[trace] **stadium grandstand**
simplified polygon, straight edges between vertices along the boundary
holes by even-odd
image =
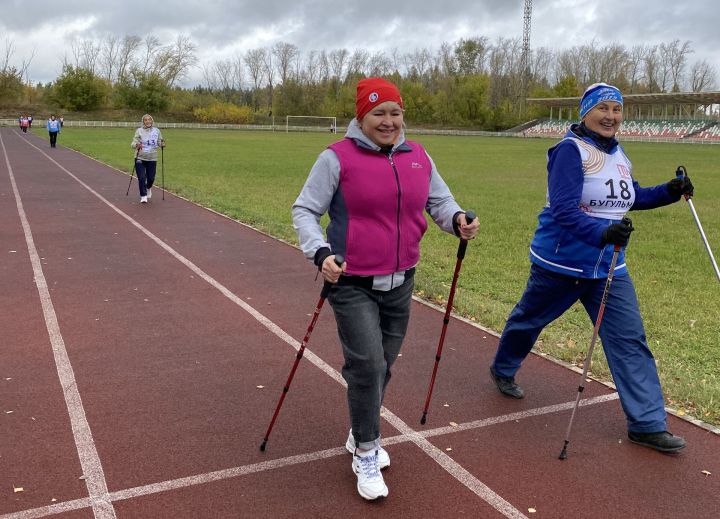
[[[661,140],[682,141],[701,143],[720,143],[720,92],[692,92],[684,93],[627,94],[623,96],[625,118],[618,134],[621,138],[633,140]],[[558,137],[564,135],[570,125],[577,120],[577,110],[581,97],[566,97],[564,98],[528,98],[526,104],[544,106],[550,108],[550,117],[540,120],[523,129],[523,135],[530,137]]]

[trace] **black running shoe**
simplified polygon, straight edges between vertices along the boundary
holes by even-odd
[[[672,435],[669,431],[646,433],[640,432],[628,431],[628,437],[631,442],[651,448],[661,452],[670,453],[676,452],[682,449],[686,446],[685,440],[681,437]]]
[[[490,370],[491,376],[497,387],[500,392],[507,396],[518,399],[522,399],[524,397],[524,393],[518,384],[515,383],[514,377],[504,377],[497,375],[491,365]]]

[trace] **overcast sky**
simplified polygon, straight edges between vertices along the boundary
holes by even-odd
[[[295,44],[300,51],[365,48],[372,53],[383,50],[390,54],[395,47],[403,53],[423,48],[437,50],[442,42],[452,43],[461,38],[484,36],[492,43],[500,36],[507,38],[522,38],[524,0],[253,0],[179,0],[172,2],[151,1],[27,0],[0,0],[0,61],[9,42],[13,42],[15,50],[11,63],[18,65],[33,55],[28,76],[34,82],[52,82],[60,73],[63,54],[71,58],[70,43],[74,39],[92,39],[98,42],[108,35],[157,36],[164,45],[174,42],[179,34],[186,36],[196,45],[200,64],[208,64],[254,48],[268,47],[279,41]],[[531,47],[566,48],[595,41],[599,45],[618,43],[627,46],[689,40],[694,53],[689,56],[689,64],[704,58],[714,66],[720,80],[720,0],[693,0],[688,2],[664,0],[533,0]],[[202,71],[197,67],[184,83],[188,86],[202,83]]]

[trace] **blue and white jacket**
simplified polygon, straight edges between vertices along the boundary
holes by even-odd
[[[632,176],[632,165],[616,139],[604,139],[581,125],[573,124],[563,140],[548,150],[548,179],[547,202],[538,217],[539,223],[530,247],[530,260],[537,265],[552,271],[579,278],[604,278],[608,276],[614,246],[602,244],[602,234],[608,225],[619,222],[628,211],[652,209],[676,202],[678,198],[671,196],[665,184],[643,189]],[[623,250],[619,255],[615,270],[615,276],[628,274]]]
[[[48,120],[46,124],[47,130],[51,133],[60,133],[61,129],[60,121],[56,119],[55,120],[49,119]]]

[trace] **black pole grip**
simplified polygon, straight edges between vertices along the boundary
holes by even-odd
[[[321,298],[326,299],[332,287],[332,283],[325,281],[321,293]],[[341,267],[344,262],[344,257],[341,255],[335,255],[334,260],[337,266]]]
[[[459,245],[457,254],[457,258],[463,260],[465,255],[467,247],[467,240],[461,239],[460,245]],[[466,221],[469,226],[472,222],[476,218],[476,214],[472,210],[465,212]]]

